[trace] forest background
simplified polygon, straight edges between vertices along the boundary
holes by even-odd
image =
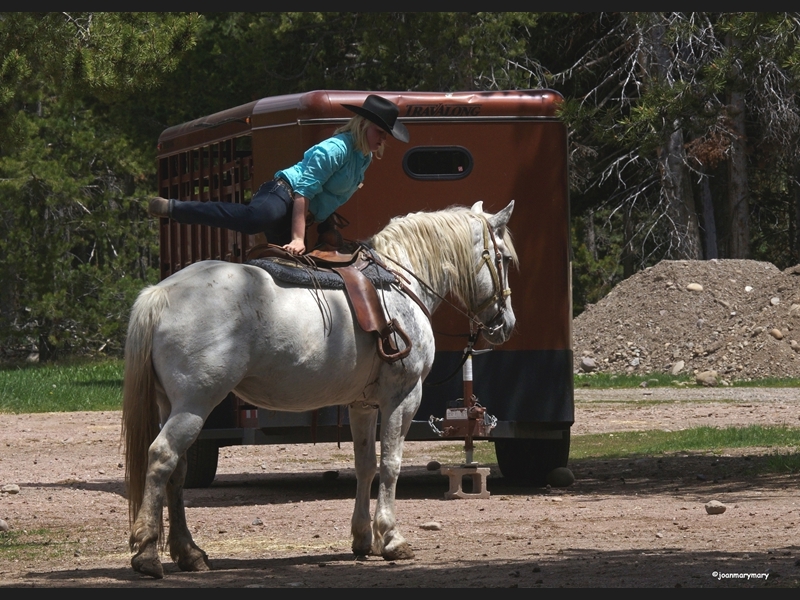
[[[16,361],[35,353],[41,361],[71,356],[121,356],[129,310],[140,288],[158,280],[158,233],[144,201],[156,191],[156,140],[167,127],[267,96],[325,89],[445,91],[551,88],[565,97],[560,115],[568,127],[573,251],[573,303],[575,316],[631,274],[665,259],[741,258],[770,261],[781,269],[800,263],[800,13],[480,13],[252,13],[2,12],[0,22],[0,362]]]

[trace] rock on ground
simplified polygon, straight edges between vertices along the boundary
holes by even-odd
[[[735,380],[800,377],[800,265],[782,271],[769,262],[727,259],[702,261],[667,260],[644,270],[621,282],[601,301],[589,306],[573,322],[574,372],[586,372],[582,365],[593,364],[596,371],[612,373],[673,373],[685,376],[693,382],[695,374],[706,371],[716,371],[723,385]]]

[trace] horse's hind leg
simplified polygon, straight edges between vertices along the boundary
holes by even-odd
[[[373,552],[373,540],[372,525],[370,511],[370,500],[371,486],[377,471],[376,454],[376,428],[378,412],[376,408],[365,406],[354,406],[349,407],[350,424],[354,448],[357,488],[354,511],[351,522],[351,532],[353,536],[352,551],[357,556],[365,556]]]
[[[179,413],[169,418],[148,450],[148,466],[142,502],[133,525],[130,540],[130,547],[137,551],[130,562],[135,571],[157,578],[163,577],[163,568],[158,555],[158,542],[162,526],[162,509],[166,496],[167,484],[178,466],[179,460],[202,429],[204,417],[189,413]]]
[[[168,545],[171,557],[182,571],[205,571],[211,568],[208,558],[205,552],[195,544],[187,525],[183,497],[183,492],[187,466],[187,460],[185,452],[180,458],[177,466],[167,484],[167,501],[169,521]]]

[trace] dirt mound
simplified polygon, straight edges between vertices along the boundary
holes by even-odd
[[[800,265],[782,271],[769,262],[727,259],[703,261],[663,261],[621,282],[597,304],[591,305],[573,321],[574,368],[576,372],[646,373],[667,372],[689,375],[711,370],[716,371],[721,382],[770,377],[800,377]]]

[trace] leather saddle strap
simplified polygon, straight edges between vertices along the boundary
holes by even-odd
[[[381,358],[389,362],[393,362],[407,356],[411,349],[410,339],[394,319],[387,322],[382,306],[375,287],[359,269],[353,266],[332,268],[342,277],[349,298],[359,324],[364,331],[377,333],[378,339],[378,352]],[[406,347],[402,350],[398,350],[392,336],[396,332],[403,340]]]
[[[411,290],[411,288],[398,277],[398,287],[416,303],[427,317],[430,322],[432,316],[429,310],[416,294]],[[399,275],[396,272],[395,275]]]
[[[379,266],[394,275],[396,279],[396,285],[418,305],[430,322],[432,316],[428,308],[412,290],[408,284],[408,279],[399,272],[393,269],[390,269],[377,255],[373,254],[371,256],[371,260]]]
[[[341,266],[351,264],[357,261],[360,256],[360,250],[350,253],[344,253],[334,250],[314,249],[303,255],[295,255],[274,244],[265,243],[256,245],[248,251],[246,261],[262,258],[279,258],[294,263],[298,266],[323,268],[334,266]]]

